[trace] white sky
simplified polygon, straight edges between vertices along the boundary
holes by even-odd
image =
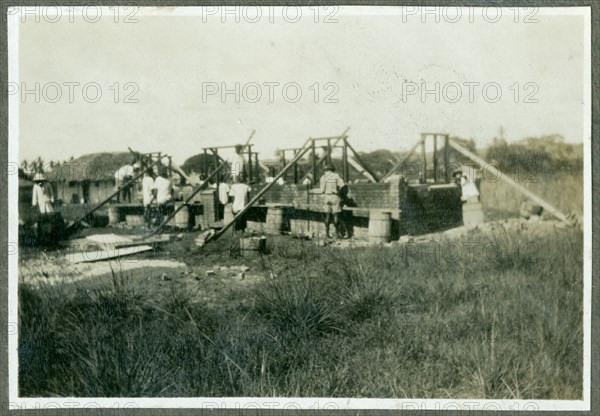
[[[558,133],[570,142],[583,142],[584,15],[549,15],[539,11],[534,17],[536,24],[522,21],[532,10],[520,9],[517,24],[514,10],[504,9],[498,23],[487,23],[482,17],[482,9],[465,10],[457,23],[445,22],[442,15],[438,24],[433,15],[401,14],[398,8],[352,8],[335,11],[335,23],[323,23],[330,10],[319,9],[319,23],[314,23],[314,12],[305,8],[298,23],[285,22],[279,10],[265,9],[258,23],[246,23],[239,8],[240,22],[218,10],[215,16],[153,16],[143,9],[135,14],[136,23],[122,22],[130,10],[120,10],[118,24],[106,8],[98,23],[87,23],[76,10],[72,23],[64,11],[59,23],[35,22],[35,16],[21,15],[19,46],[20,82],[33,91],[36,81],[45,92],[36,104],[34,93],[21,98],[19,157],[31,160],[41,155],[47,162],[99,151],[127,151],[127,145],[139,151],[164,151],[181,163],[205,146],[243,143],[253,128],[257,130],[253,142],[263,158],[271,158],[276,148],[301,146],[307,138],[339,134],[350,126],[350,140],[359,152],[387,148],[395,151],[409,149],[423,131],[438,131],[476,140],[480,147],[489,143],[503,125],[508,140]],[[224,83],[232,90],[237,82],[241,88],[252,81],[261,85],[262,97],[257,104],[228,94],[224,103],[219,94],[202,98],[203,85]],[[403,96],[403,89],[423,83],[430,89],[452,83],[461,87],[462,97],[455,103],[447,102],[455,97],[456,89],[449,86],[436,104],[434,94]],[[99,84],[103,95],[96,104],[84,101],[81,86],[92,81]],[[294,104],[283,99],[282,85],[292,82],[299,84],[303,96]],[[494,103],[485,100],[481,86],[494,82],[500,87],[502,97]],[[124,103],[126,82],[138,84],[137,103]],[[336,103],[322,102],[332,89],[323,87],[327,82],[337,85]],[[60,84],[63,95],[57,103],[48,102],[56,95],[52,82]],[[67,82],[80,82],[74,89],[74,103],[69,103]],[[266,82],[278,82],[270,104]],[[111,85],[120,82],[119,103],[115,103]],[[480,83],[474,87],[473,102],[469,102],[469,89],[465,82]],[[316,104],[311,86],[320,84],[320,96]],[[538,103],[524,103],[526,96],[533,91]],[[519,102],[515,104],[514,83],[519,83]],[[251,101],[256,91],[249,87],[247,96]],[[488,100],[495,97],[495,90],[490,87]],[[287,11],[291,20],[295,11]],[[495,10],[487,15],[493,20]]]

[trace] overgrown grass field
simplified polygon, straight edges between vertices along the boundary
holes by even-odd
[[[544,199],[566,215],[573,213],[576,217],[581,219],[583,215],[583,179],[581,174],[557,173],[552,174],[516,172],[508,175],[520,184]],[[526,198],[517,190],[499,179],[490,176],[481,180],[481,200],[488,218],[499,219],[518,216],[520,205]]]
[[[19,384],[21,396],[153,397],[164,396],[238,396],[539,399],[582,399],[582,358],[583,236],[579,228],[550,229],[534,235],[525,230],[496,229],[492,235],[455,241],[344,249],[284,237],[270,238],[272,253],[251,263],[252,270],[264,277],[248,285],[218,284],[203,275],[201,280],[178,278],[162,283],[161,290],[148,290],[146,275],[117,272],[103,284],[89,281],[41,288],[19,285]],[[207,264],[247,264],[250,260],[229,255],[235,252],[235,239],[225,237],[200,249],[195,247],[192,238],[180,243],[178,254],[191,267]]]

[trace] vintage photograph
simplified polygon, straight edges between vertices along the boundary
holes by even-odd
[[[590,409],[591,223],[591,34],[589,8],[500,7],[262,6],[159,7],[55,6],[8,7],[9,205],[9,315],[9,396],[14,409],[60,407],[70,400],[77,407],[242,407],[328,409],[357,408],[509,410]]]

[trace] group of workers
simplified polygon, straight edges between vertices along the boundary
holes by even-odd
[[[167,212],[167,204],[173,200],[173,188],[165,166],[159,167],[155,165],[152,169],[146,169],[143,175],[142,184],[142,190],[144,210],[144,219],[147,226],[161,224]],[[335,228],[337,238],[344,238],[346,228],[341,219],[343,197],[347,192],[347,186],[342,178],[337,172],[333,164],[327,164],[319,181],[319,187],[310,192],[314,194],[319,193],[324,195],[325,224],[327,236],[333,238],[330,231],[332,223]],[[244,180],[244,168],[243,145],[238,145],[235,149],[235,154],[227,159],[228,167],[228,179],[220,184],[217,191],[220,207],[219,217],[223,217],[226,205],[231,204],[231,209],[234,215],[242,211],[248,202],[251,188]],[[139,172],[140,166],[138,162],[120,167],[115,174],[115,187],[121,191],[117,194],[117,202],[131,202],[131,186],[125,186]],[[302,183],[308,187],[312,185],[312,180],[307,178]]]
[[[152,224],[160,226],[167,212],[167,204],[173,200],[173,196],[174,190],[168,174],[168,170],[166,166],[155,165],[150,168],[145,168],[141,182],[142,194],[142,201],[144,208],[144,219],[145,223],[149,228]],[[130,183],[135,176],[139,173],[141,167],[138,161],[131,164],[120,167],[115,173],[115,188],[119,191],[116,196],[118,202],[131,202],[131,190],[134,185]]]

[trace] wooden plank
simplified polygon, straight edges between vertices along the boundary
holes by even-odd
[[[85,239],[99,244],[108,245],[113,245],[121,243],[131,243],[133,240],[130,238],[110,233],[108,234],[97,234],[86,236]]]
[[[462,154],[477,163],[483,168],[484,167],[492,174],[500,179],[523,194],[534,202],[541,206],[558,219],[570,225],[571,224],[567,217],[547,202],[516,182],[511,178],[503,173],[499,170],[468,150],[451,140],[449,140],[449,144],[455,149]]]
[[[104,260],[121,257],[152,250],[152,246],[144,245],[142,246],[130,247],[96,251],[82,252],[70,254],[66,256],[67,260],[73,263],[91,262]]]
[[[373,176],[359,163],[352,158],[348,157],[350,158],[347,158],[347,161],[352,167],[369,180],[374,183],[378,183],[377,182]]]
[[[358,153],[348,141],[345,142],[347,146],[351,151],[356,159],[369,174],[374,178],[375,182],[379,182],[379,180],[376,174],[363,162]]]

